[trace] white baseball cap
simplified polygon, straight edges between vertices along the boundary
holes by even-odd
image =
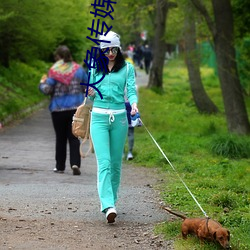
[[[109,31],[106,35],[106,37],[103,33],[103,35],[100,35],[99,39],[102,40],[108,41],[106,42],[101,42],[100,44],[100,48],[102,49],[110,47],[119,47],[121,50],[120,43],[120,35],[119,35],[116,33],[112,31]],[[111,43],[108,43],[109,42]]]

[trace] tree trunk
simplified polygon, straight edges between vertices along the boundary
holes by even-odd
[[[233,27],[233,20],[232,9],[230,4],[230,0],[212,0],[213,8],[215,19],[215,26],[216,32],[213,38],[214,40],[215,49],[218,67],[218,73],[221,85],[226,117],[229,131],[234,132],[238,134],[246,134],[250,133],[250,126],[249,122],[242,89],[239,79],[237,68],[235,50],[234,46]]]
[[[152,66],[150,72],[148,87],[150,88],[152,87],[156,87],[162,89],[163,87],[163,82],[162,80],[164,63],[166,50],[166,45],[164,40],[163,37],[165,33],[166,21],[167,14],[168,8],[168,1],[166,0],[157,0],[156,3],[156,12],[155,29],[155,33],[153,49],[153,59]]]
[[[193,4],[199,11],[203,15],[212,34],[215,50],[218,68],[218,73],[221,86],[228,129],[231,132],[239,134],[250,134],[250,125],[244,99],[243,91],[240,84],[237,68],[234,44],[233,19],[232,8],[229,0],[212,0],[215,24],[211,18],[204,4],[199,0],[191,0]]]
[[[196,42],[196,35],[195,18],[189,14],[193,11],[192,6],[187,6],[188,10],[191,10],[186,12],[185,25],[185,49],[186,61],[188,72],[190,85],[193,98],[197,108],[200,113],[206,113],[210,114],[219,112],[216,106],[211,100],[207,94],[202,83],[200,72],[200,59],[199,55],[197,51]]]

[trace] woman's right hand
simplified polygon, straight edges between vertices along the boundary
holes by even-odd
[[[47,79],[47,74],[44,74],[41,79],[40,82],[41,83],[43,84],[43,82],[44,84]]]
[[[138,111],[137,103],[133,103],[131,106],[131,114],[132,116],[136,114],[136,113],[140,111]]]

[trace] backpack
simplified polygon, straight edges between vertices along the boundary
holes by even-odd
[[[90,118],[92,107],[92,102],[85,97],[83,104],[80,105],[77,109],[72,119],[72,131],[73,135],[79,139],[81,143],[80,144],[80,149],[79,147],[81,157],[84,158],[88,155],[91,150],[93,154],[93,146],[92,141],[90,137]],[[83,151],[83,146],[88,139],[89,141],[89,148],[85,154]]]

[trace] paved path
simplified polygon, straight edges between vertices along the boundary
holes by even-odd
[[[68,162],[65,174],[57,174],[52,171],[55,165],[54,156],[54,134],[50,117],[48,110],[45,108],[13,127],[6,129],[0,133],[0,187],[1,191],[0,195],[1,199],[5,203],[0,206],[6,209],[10,207],[15,207],[16,202],[25,204],[33,197],[35,200],[34,209],[43,207],[46,208],[47,204],[53,204],[55,197],[61,203],[66,205],[65,199],[69,201],[74,199],[74,206],[78,208],[79,213],[67,214],[63,216],[69,216],[73,219],[85,218],[87,220],[104,220],[103,216],[99,212],[99,202],[96,187],[96,164],[95,155],[93,154],[82,160],[82,176],[73,176]],[[125,165],[123,171],[123,181],[121,191],[121,201],[118,206],[122,212],[120,218],[132,221],[136,219],[142,222],[158,221],[162,219],[161,214],[149,213],[154,206],[150,200],[147,205],[147,192],[151,189],[146,186],[152,185],[151,180],[142,179],[136,174],[143,175],[147,174],[147,169],[133,168]],[[127,206],[132,207],[137,203],[139,212],[128,215],[122,214],[127,210]],[[31,211],[26,209],[24,204],[22,214],[29,216]],[[62,215],[59,209],[53,216],[60,218]],[[148,216],[138,216],[144,214],[147,210]],[[88,213],[84,212],[88,209]]]
[[[102,219],[102,215],[96,213],[99,209],[99,201],[97,196],[96,183],[96,162],[94,153],[82,160],[82,176],[73,176],[68,162],[65,174],[56,174],[51,171],[55,167],[54,155],[55,139],[49,112],[46,107],[12,127],[3,129],[0,133],[0,185],[1,191],[0,196],[7,195],[0,200],[5,200],[4,207],[11,207],[13,203],[20,202],[25,203],[25,199],[30,199],[30,196],[34,196],[36,200],[44,204],[46,200],[53,204],[55,194],[59,198],[67,198],[67,196],[72,196],[77,200],[77,205],[82,211],[87,210],[91,210],[97,219]],[[128,205],[132,207],[135,201],[129,197],[142,192],[147,184],[151,183],[144,182],[140,183],[140,179],[133,171],[143,174],[148,169],[135,169],[131,172],[131,167],[124,165],[124,179],[121,190],[121,200],[127,200],[120,204],[121,210],[125,210]],[[145,222],[158,220],[163,217],[153,213],[149,216],[138,217],[137,219]],[[138,83],[142,86],[147,77],[144,73],[138,73]],[[143,203],[146,197],[144,195],[136,197],[136,202]],[[129,216],[125,219],[134,220],[141,212]],[[70,214],[76,220],[80,213]],[[82,203],[79,197],[83,197],[82,201],[88,199],[89,202]],[[85,218],[94,220],[87,213]],[[143,208],[142,204],[138,204],[138,209]],[[24,210],[25,214],[30,212],[28,210]],[[60,217],[60,212],[54,215]],[[11,193],[11,199],[7,198]]]
[[[100,213],[99,201],[96,186],[96,162],[94,154],[82,160],[82,176],[73,176],[68,163],[65,174],[57,174],[52,171],[55,165],[54,156],[54,133],[49,112],[47,107],[41,109],[31,116],[8,128],[0,129],[0,249],[32,249],[56,249],[118,249],[139,249],[167,249],[161,241],[157,242],[152,233],[154,224],[166,220],[167,216],[159,207],[158,193],[152,188],[158,181],[159,177],[156,170],[134,167],[124,164],[122,182],[119,201],[117,205],[118,213],[116,228],[107,227],[104,215]],[[51,233],[55,225],[59,225],[56,231],[60,231],[60,224],[70,228],[73,223],[81,224],[84,229],[76,232],[81,233],[80,239],[75,235],[71,236],[72,232],[61,232],[60,243],[55,239],[58,233]],[[147,78],[146,74],[140,73],[137,78],[141,87]],[[107,242],[105,237],[109,236],[110,232],[123,235],[123,237],[114,236]],[[27,221],[26,226],[18,225]],[[95,234],[101,230],[102,234]],[[40,233],[43,237],[36,235]]]
[[[136,68],[136,74],[137,74],[136,78],[136,82],[139,88],[140,87],[144,87],[148,85],[148,82],[149,76],[145,74],[143,70],[141,70],[138,68]]]

